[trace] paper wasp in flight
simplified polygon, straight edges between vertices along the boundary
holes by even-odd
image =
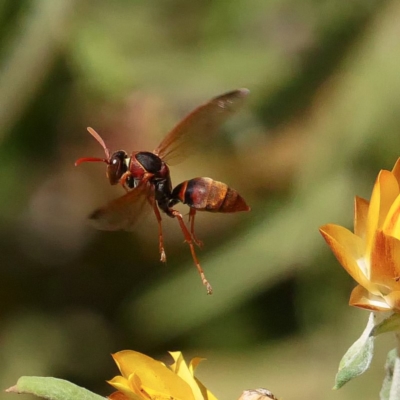
[[[110,185],[121,184],[127,193],[92,213],[89,217],[96,228],[102,230],[131,230],[145,203],[149,204],[153,209],[158,222],[159,248],[162,263],[166,261],[163,239],[160,210],[170,217],[177,219],[185,239],[189,246],[195,264],[208,293],[213,293],[196,255],[194,245],[202,246],[202,242],[197,239],[194,232],[195,211],[204,211],[224,213],[230,213],[250,210],[250,208],[236,190],[230,188],[224,183],[203,176],[185,181],[173,188],[168,165],[181,160],[187,156],[189,148],[196,149],[198,142],[212,141],[213,135],[229,116],[238,110],[249,93],[248,89],[239,89],[216,97],[195,109],[171,130],[153,152],[143,151],[134,151],[130,154],[122,150],[111,153],[98,133],[93,128],[88,128],[89,133],[98,141],[105,151],[105,158],[87,157],[77,159],[75,166],[85,162],[103,162],[107,164],[107,175]],[[181,214],[173,208],[179,201],[190,207],[189,217],[190,231],[185,224]]]

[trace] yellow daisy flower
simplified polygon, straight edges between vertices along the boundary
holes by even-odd
[[[115,400],[212,400],[217,400],[194,375],[195,369],[202,359],[198,358],[193,359],[188,366],[180,352],[169,352],[174,360],[173,364],[168,366],[143,354],[129,350],[125,350],[114,354],[113,357],[122,375],[114,377],[111,381],[107,381],[118,391],[110,395],[108,399]]]
[[[321,233],[340,263],[358,284],[351,293],[350,305],[376,311],[391,311],[400,312],[400,159],[398,159],[392,171],[381,170],[375,183],[370,202],[356,196],[355,202],[354,233],[341,226],[330,224],[325,225],[320,228]]]

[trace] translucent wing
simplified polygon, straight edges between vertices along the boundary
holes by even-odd
[[[124,195],[112,201],[105,206],[94,211],[89,217],[92,225],[99,230],[107,230],[109,231],[124,230],[128,231],[133,230],[134,225],[143,214],[146,204],[153,204],[154,200],[154,190],[148,182],[144,182]],[[152,210],[149,206],[147,210]]]
[[[169,164],[173,164],[182,161],[198,144],[200,140],[204,142],[211,140],[212,136],[225,121],[242,106],[244,100],[249,93],[249,89],[238,89],[214,98],[205,104],[198,107],[189,114],[177,125],[171,130],[160,144],[153,152]]]

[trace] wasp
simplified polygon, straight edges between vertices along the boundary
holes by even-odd
[[[195,236],[194,225],[196,211],[203,211],[225,213],[231,213],[250,210],[250,208],[236,190],[223,183],[207,177],[198,177],[183,182],[173,187],[170,174],[169,166],[181,161],[194,149],[198,148],[198,142],[211,141],[214,134],[225,121],[240,108],[249,93],[248,89],[238,89],[216,97],[193,110],[170,131],[154,151],[134,151],[129,154],[123,150],[111,152],[99,134],[89,126],[88,131],[104,149],[105,158],[91,157],[80,158],[75,162],[76,166],[85,162],[104,162],[107,166],[106,175],[111,185],[120,184],[127,191],[124,195],[112,201],[105,206],[94,211],[89,217],[95,227],[101,230],[131,230],[141,212],[142,206],[146,203],[152,207],[158,223],[159,250],[162,263],[166,261],[163,236],[161,212],[172,218],[176,218],[183,233],[185,241],[189,246],[193,260],[208,294],[212,294],[212,289],[197,258],[194,245],[202,247],[202,242]],[[189,216],[190,230],[186,225],[180,212],[173,208],[179,202],[188,205],[190,209]]]

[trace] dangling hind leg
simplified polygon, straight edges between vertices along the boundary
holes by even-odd
[[[182,215],[178,211],[171,209],[170,211],[172,216],[177,218],[185,239],[188,244],[189,245],[193,260],[202,280],[203,284],[206,286],[208,294],[212,294],[212,288],[210,284],[206,278],[203,270],[198,260],[193,243],[192,235],[191,234],[184,223]]]
[[[163,235],[162,228],[162,219],[157,205],[154,201],[152,205],[156,218],[157,218],[159,235],[159,243],[160,261],[162,262],[166,262],[166,255],[164,247]]]
[[[194,242],[199,248],[202,248],[203,246],[203,242],[197,238],[194,232],[194,224],[196,212],[196,209],[192,208],[190,208],[189,216],[189,220],[191,229],[190,232]]]

